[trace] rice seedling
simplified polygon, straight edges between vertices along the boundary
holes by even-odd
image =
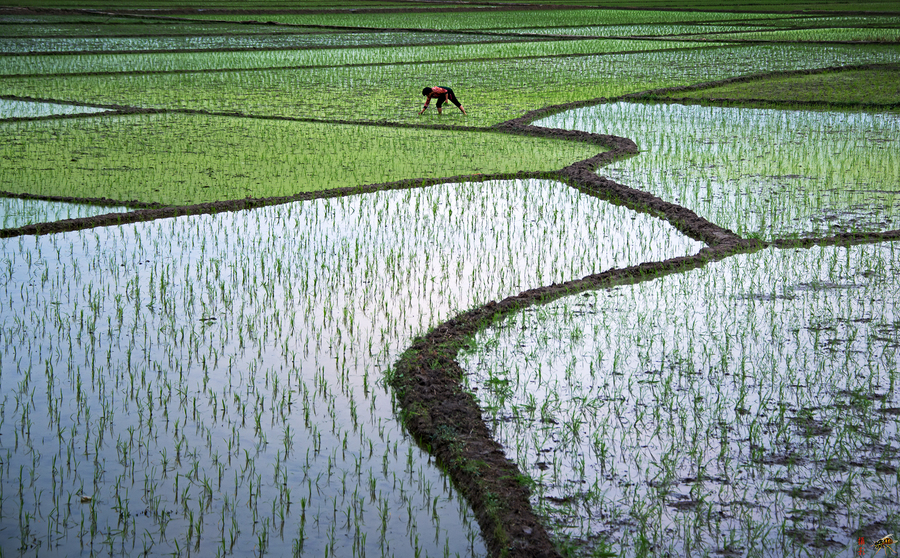
[[[113,104],[163,109],[183,109],[320,119],[349,119],[372,122],[433,123],[434,118],[416,117],[423,76],[441,75],[443,81],[460,93],[470,115],[465,125],[486,126],[514,118],[539,106],[615,96],[656,88],[688,85],[745,74],[855,64],[898,63],[897,50],[889,46],[863,48],[838,44],[826,50],[812,45],[772,45],[761,47],[733,47],[714,49],[689,48],[672,51],[524,59],[497,59],[486,61],[461,61],[450,66],[442,62],[351,67],[333,67],[220,72],[200,74],[139,74],[70,76],[63,81],[52,77],[2,77],[0,84],[7,95],[99,104]]]
[[[579,26],[549,27],[537,27],[521,29],[511,29],[507,32],[513,32],[557,36],[587,36],[629,38],[658,37],[692,36],[683,38],[693,40],[697,39],[696,35],[733,32],[747,31],[748,26],[739,24],[733,25],[687,24],[653,23],[638,25],[601,25]],[[752,26],[751,29],[768,29],[765,27],[760,27]]]
[[[900,92],[897,85],[899,72],[896,66],[850,69],[802,74],[792,74],[729,84],[692,91],[674,92],[666,96],[687,99],[727,99],[734,102],[749,100],[757,103],[764,102],[791,104],[801,102],[826,108],[860,106],[872,109],[882,104],[887,109],[895,107],[900,100]]]
[[[99,108],[64,104],[33,102],[9,99],[0,99],[0,119],[21,118],[36,118],[48,116],[80,114],[87,114],[104,112],[107,110]]]
[[[314,28],[293,28],[279,30],[267,25],[238,24],[227,22],[199,22],[187,20],[164,21],[151,18],[141,19],[94,14],[82,12],[75,22],[71,16],[55,16],[47,13],[39,15],[34,13],[25,15],[5,14],[3,18],[4,26],[0,32],[4,38],[23,37],[68,37],[72,38],[116,36],[144,36],[149,35],[170,36],[174,35],[189,36],[200,36],[230,34],[257,34],[302,33],[315,32]]]
[[[468,505],[396,422],[394,402],[381,377],[411,340],[448,316],[499,297],[607,269],[695,253],[701,248],[662,221],[598,201],[550,180],[445,185],[4,241],[0,247],[0,436],[0,516],[7,518],[0,554],[82,554],[481,555],[487,553]],[[555,169],[595,154],[598,148],[483,132],[334,124],[338,121],[436,124],[414,116],[423,79],[436,75],[465,94],[470,126],[489,126],[542,106],[770,71],[898,61],[893,45],[773,45],[696,48],[699,43],[642,40],[735,30],[831,37],[813,17],[617,10],[478,11],[471,12],[274,14],[271,19],[294,27],[246,22],[247,15],[201,14],[161,20],[156,12],[127,19],[83,13],[83,28],[66,16],[16,14],[1,24],[0,88],[5,96],[174,111],[168,114],[112,115],[2,123],[5,190],[178,203],[272,195],[409,178]],[[890,418],[897,340],[890,283],[898,264],[891,244],[876,247],[764,253],[722,261],[704,270],[568,300],[526,314],[485,344],[514,367],[486,366],[478,392],[488,418],[524,466],[520,477],[573,551],[586,533],[594,552],[767,554],[824,547],[896,522],[895,494],[896,433]],[[727,209],[745,234],[796,233],[777,224],[792,197],[746,218],[740,205]],[[857,145],[827,145],[853,154],[857,184],[894,171],[893,160],[865,150]],[[860,127],[889,144],[893,126],[825,121],[799,127],[813,141]],[[55,106],[4,103],[4,118],[45,118]],[[847,219],[826,230],[870,230],[891,226],[892,213],[885,220]],[[878,211],[841,198],[831,204],[870,216]],[[776,172],[744,162],[734,173]],[[822,174],[841,175],[818,154]],[[775,526],[754,501],[775,509]],[[356,27],[315,33],[311,25]],[[600,133],[618,133],[605,116]],[[620,170],[622,183],[644,187]],[[446,148],[421,156],[435,142]]]
[[[214,35],[199,35],[108,37],[87,36],[77,37],[26,37],[0,38],[0,54],[20,54],[32,53],[40,55],[60,53],[142,53],[215,50],[237,52],[252,50],[292,50],[310,48],[329,48],[350,46],[377,47],[400,45],[458,44],[489,41],[498,42],[504,39],[495,35],[445,34],[404,31],[405,32],[293,33],[239,34],[234,32]],[[505,40],[522,40],[513,35]]]
[[[524,40],[515,36],[491,36],[491,42],[469,43],[454,36],[454,43],[428,46],[353,47],[346,45],[335,36],[326,47],[270,50],[190,52],[164,52],[94,53],[39,55],[0,58],[0,75],[31,75],[56,74],[166,72],[221,70],[296,68],[315,66],[336,66],[443,61],[548,56],[581,55],[708,46],[680,41],[606,40],[600,39],[574,40]],[[392,42],[412,42],[412,37],[391,35]],[[472,35],[465,35],[465,39],[472,40]]]
[[[852,41],[856,42],[895,43],[900,42],[900,30],[893,28],[870,28],[866,27],[854,28],[824,28],[817,27],[810,29],[801,29],[770,31],[759,30],[747,32],[718,34],[706,37],[718,41],[726,40],[749,41],[785,41],[808,42],[843,42]]]
[[[586,9],[582,10],[530,10],[525,12],[480,10],[455,14],[451,18],[442,13],[417,12],[397,14],[383,13],[379,14],[344,13],[322,14],[278,14],[274,18],[281,23],[305,25],[323,25],[347,27],[413,28],[451,30],[489,30],[533,27],[536,20],[547,26],[602,25],[612,25],[624,23],[668,23],[691,22],[746,21],[769,18],[770,14],[740,14],[723,12],[634,11],[630,10]],[[239,21],[246,18],[239,15],[231,15],[220,19]],[[208,17],[198,13],[197,19],[201,20]]]
[[[121,206],[97,206],[84,204],[21,199],[20,198],[0,197],[0,229],[21,227],[29,224],[79,218],[108,213],[129,211],[129,208]]]

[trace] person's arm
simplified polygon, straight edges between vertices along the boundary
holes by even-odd
[[[426,98],[425,104],[423,108],[419,113],[420,116],[428,107],[431,99],[431,95],[428,95]]]

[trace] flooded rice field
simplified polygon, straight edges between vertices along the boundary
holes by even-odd
[[[896,390],[900,352],[900,298],[895,282],[900,270],[900,246],[896,241],[872,245],[783,250],[769,249],[729,258],[702,268],[641,283],[585,293],[518,313],[477,335],[472,349],[459,356],[495,436],[533,483],[533,502],[560,534],[588,547],[625,556],[655,555],[686,556],[844,556],[854,550],[859,537],[872,541],[894,531],[900,511],[900,436]]]
[[[678,556],[755,557],[864,555],[881,536],[900,532],[898,362],[900,245],[896,15],[858,12],[764,13],[464,5],[446,3],[266,7],[266,2],[240,9],[0,8],[0,160],[0,556]],[[420,112],[422,87],[437,78],[461,94],[467,111]],[[708,104],[755,103],[756,109],[621,101],[699,95]]]
[[[10,99],[0,99],[0,119],[30,118],[63,115],[89,114],[106,112],[108,109],[68,104],[29,101]]]
[[[258,210],[179,218],[72,233],[2,240],[2,323],[0,327],[3,398],[0,402],[0,497],[4,551],[57,555],[198,553],[203,555],[302,552],[312,555],[483,555],[485,551],[470,511],[432,461],[401,429],[382,376],[412,337],[456,312],[527,287],[614,266],[693,253],[701,247],[660,220],[591,198],[556,182],[533,180],[444,185],[290,204]]]
[[[894,230],[900,228],[900,208],[896,200],[900,190],[900,115],[893,113],[840,112],[712,107],[699,105],[653,104],[618,102],[572,110],[536,121],[534,125],[620,135],[636,141],[642,155],[617,162],[600,170],[602,175],[692,209],[706,218],[741,235],[768,240],[785,237],[821,237],[846,232]]]
[[[77,203],[0,197],[0,229],[10,229],[32,224],[88,217],[115,212],[127,212],[129,208],[122,206],[96,206]]]

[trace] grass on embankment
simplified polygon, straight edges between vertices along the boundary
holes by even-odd
[[[461,175],[515,172],[521,169],[551,171],[593,156],[604,149],[596,145],[487,132],[454,131],[326,124],[202,115],[158,114],[0,123],[0,133],[8,139],[1,148],[0,190],[38,195],[98,198],[180,205],[230,199],[284,196],[304,192],[394,181],[405,178],[436,178]]]

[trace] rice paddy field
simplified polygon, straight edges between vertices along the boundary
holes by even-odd
[[[894,2],[746,5],[727,11],[699,2],[678,8],[662,0],[608,3],[458,3],[209,1],[176,7],[164,2],[41,2],[8,3],[0,12],[0,556],[659,556],[860,556],[892,551],[889,542],[900,529],[900,144],[900,7]],[[452,86],[467,113],[450,103],[422,112],[424,86]]]

